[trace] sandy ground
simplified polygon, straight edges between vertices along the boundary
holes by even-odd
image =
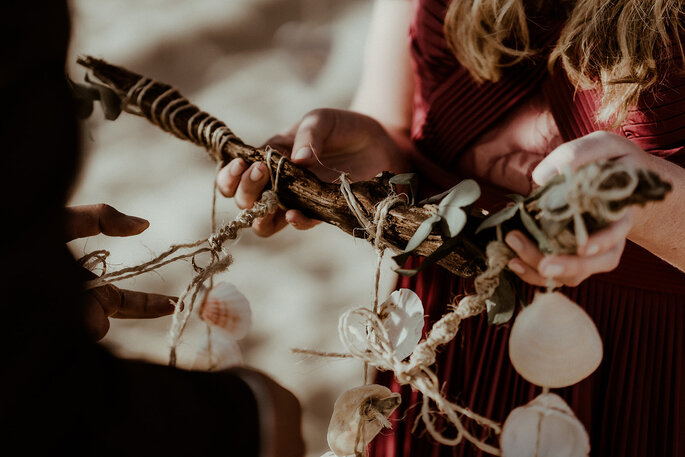
[[[225,121],[243,140],[256,145],[291,125],[310,109],[321,107],[347,107],[357,83],[365,32],[370,11],[370,2],[361,0],[122,0],[115,2],[72,1],[74,25],[71,57],[88,53],[174,85],[199,106]],[[343,349],[337,338],[337,318],[346,309],[370,303],[376,255],[367,243],[354,239],[324,224],[304,233],[290,228],[267,240],[246,232],[230,249],[236,261],[220,278],[236,285],[250,299],[255,322],[247,338],[240,342],[246,364],[268,372],[299,396],[304,408],[304,428],[309,456],[318,456],[327,449],[325,434],[335,398],[343,391],[362,383],[362,369],[359,361],[323,359],[291,354],[289,348],[300,347],[334,351]],[[99,108],[86,123],[85,155],[82,173],[70,202],[74,204],[106,202],[124,212],[147,218],[152,226],[139,237],[121,239],[99,236],[71,243],[76,256],[98,249],[111,250],[110,268],[117,268],[145,261],[171,244],[199,239],[208,235],[214,165],[201,149],[165,133],[140,118],[125,114],[115,122],[104,121]],[[151,321],[115,321],[103,343],[119,356],[165,363],[168,350],[166,336],[170,321],[169,317]],[[180,263],[123,284],[129,288],[173,295],[181,292],[193,274],[190,264]],[[204,334],[204,324],[196,320],[185,336],[180,351],[180,366],[189,366]],[[219,200],[218,221],[230,220],[238,211],[231,200]],[[382,291],[388,291],[394,279],[386,263]],[[73,79],[80,80],[85,72],[74,65],[69,69]]]

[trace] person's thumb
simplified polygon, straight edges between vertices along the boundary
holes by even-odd
[[[324,145],[333,128],[334,123],[333,114],[326,110],[317,110],[309,113],[304,117],[297,130],[293,144],[291,160],[299,165],[305,166],[309,167],[317,163],[324,151]]]
[[[127,215],[106,204],[101,204],[70,207],[66,208],[66,232],[68,240],[95,235],[102,233],[109,236],[130,236],[138,234],[144,231],[150,225],[147,220],[133,216]]]

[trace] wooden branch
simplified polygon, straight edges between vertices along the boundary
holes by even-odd
[[[161,128],[205,148],[215,161],[226,163],[235,158],[241,158],[249,164],[267,160],[266,149],[249,146],[232,134],[221,148],[217,148],[217,139],[230,132],[225,124],[191,104],[172,86],[151,80],[125,69],[91,57],[78,58],[79,64],[91,70],[100,81],[115,92],[122,101],[124,110],[143,116]],[[340,185],[323,182],[308,170],[287,160],[282,163],[277,191],[280,201],[287,207],[301,210],[307,216],[329,223],[354,236],[368,237],[349,208],[340,190]],[[432,214],[430,206],[420,207],[397,205],[389,211],[383,238],[397,251],[402,250],[421,223]],[[479,211],[475,213],[460,236],[467,242],[455,246],[453,252],[437,263],[453,273],[465,277],[473,276],[484,269],[484,260],[473,247],[475,228],[483,217]],[[387,197],[390,187],[389,180],[393,175],[385,172],[372,180],[352,183],[351,188],[368,218],[372,220],[376,205]],[[432,233],[421,245],[416,253],[423,256],[428,256],[441,246],[444,240],[440,234]],[[272,170],[275,170],[281,156],[275,152],[270,156]],[[482,242],[474,244],[483,246]]]
[[[247,145],[231,132],[225,124],[189,102],[175,88],[91,57],[79,58],[78,63],[91,70],[106,87],[86,88],[86,92],[95,93],[102,103],[108,118],[115,118],[121,109],[143,116],[162,129],[205,148],[216,162],[226,163],[239,157],[249,164],[260,161],[269,162],[270,170],[277,170],[281,158],[280,154]],[[339,185],[323,182],[310,171],[284,159],[280,168],[277,192],[279,199],[285,207],[298,209],[308,216],[334,225],[351,235],[372,240],[350,209]],[[609,161],[580,167],[574,174],[574,179],[579,182],[597,178],[590,169],[608,172],[605,177],[594,183],[597,187],[594,198],[599,198],[607,211],[618,211],[624,206],[662,200],[671,189],[670,184],[661,180],[657,174],[645,169],[628,170]],[[559,219],[550,213],[554,221],[546,220],[538,205],[546,193],[555,185],[566,180],[563,174],[531,194],[525,201],[529,218],[502,219],[502,231],[517,229],[526,232],[538,241],[539,247],[546,252],[575,252],[576,246],[575,222],[573,217]],[[456,238],[446,243],[441,252],[451,250],[450,254],[437,262],[451,272],[464,277],[474,276],[485,269],[484,247],[493,237],[493,233],[476,235],[476,229],[485,216],[481,210],[472,209],[466,225]],[[397,252],[403,250],[422,222],[434,214],[435,205],[421,207],[398,205],[389,210],[384,229],[384,241]],[[370,181],[351,183],[351,189],[368,220],[373,220],[377,205],[387,197],[391,189],[389,181],[393,174],[385,172]],[[441,247],[446,240],[435,230],[413,253],[427,257]],[[587,208],[582,211],[586,233],[592,233],[609,223],[609,219],[595,215]],[[618,200],[603,200],[600,194],[605,190],[625,188],[627,193]],[[630,176],[634,176],[636,185],[630,186]],[[563,205],[553,211],[565,212]]]

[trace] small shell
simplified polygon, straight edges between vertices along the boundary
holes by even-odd
[[[502,457],[586,457],[590,451],[589,437],[581,422],[577,419],[567,404],[556,394],[548,393],[540,395],[527,405],[516,408],[509,415],[504,423],[501,438]]]
[[[214,326],[223,330],[235,340],[243,339],[247,334],[251,325],[251,311],[249,303],[245,296],[239,292],[236,287],[229,283],[220,283],[210,291],[200,309],[200,315],[203,320]]]
[[[225,332],[212,329],[208,338],[204,338],[203,342],[197,351],[191,370],[212,371],[221,370],[236,366],[241,366],[243,363],[242,353],[239,346],[235,340]]]
[[[374,384],[357,387],[344,392],[335,402],[334,411],[329,426],[327,436],[328,444],[333,452],[340,457],[362,453],[370,441],[385,427],[391,427],[388,418],[401,402],[400,394],[393,393],[386,387]]]
[[[408,289],[399,289],[391,294],[389,298],[380,306],[380,315],[384,326],[387,331],[391,344],[395,350],[395,354],[398,359],[402,360],[410,355],[416,347],[421,339],[424,322],[424,309],[420,298],[412,291]]]
[[[514,367],[521,376],[533,384],[554,388],[565,387],[576,383],[588,376],[597,368],[601,361],[603,353],[602,341],[594,323],[584,310],[559,292],[537,293],[533,302],[520,313],[513,325],[509,342],[509,356]]]

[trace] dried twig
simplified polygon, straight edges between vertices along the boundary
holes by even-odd
[[[78,58],[78,63],[89,69],[107,87],[97,86],[100,101],[105,105],[115,103],[108,111],[116,117],[121,109],[145,117],[159,127],[206,149],[215,161],[224,163],[239,157],[249,164],[259,161],[267,162],[272,170],[279,170],[277,196],[286,207],[300,209],[305,215],[331,224],[354,236],[363,236],[373,242],[374,231],[367,227],[360,228],[359,220],[373,220],[377,206],[390,194],[392,173],[385,172],[368,181],[352,183],[343,194],[339,185],[323,182],[310,171],[287,160],[281,161],[280,154],[245,144],[222,122],[192,104],[173,87],[144,77],[128,70],[91,57]],[[435,230],[412,253],[427,257],[443,246],[440,251],[451,253],[437,262],[451,272],[464,277],[474,276],[485,269],[484,249],[493,234],[476,235],[476,230],[484,218],[482,210],[472,209],[467,224],[457,237],[445,244],[446,238]],[[602,196],[611,210],[615,212],[628,205],[661,200],[672,188],[649,170],[630,170],[607,163],[595,166],[600,173],[594,193]],[[556,218],[553,225],[548,224],[538,229],[521,210],[521,218],[512,218],[506,209],[504,216],[495,218],[502,221],[504,230],[519,229],[526,231],[540,243],[541,249],[546,250],[546,238],[574,234],[577,228],[586,226],[589,234],[611,221],[586,212],[578,213],[573,228],[566,218]],[[383,243],[397,251],[402,251],[422,223],[435,214],[435,205],[414,206],[396,205],[388,211],[382,233]],[[528,198],[519,200],[534,216],[538,213],[538,201],[543,201],[554,186],[547,186],[534,192]],[[614,191],[627,186],[626,179],[631,177],[636,180],[629,187],[628,193],[617,198]],[[552,247],[547,252],[574,250],[575,244]],[[576,199],[587,198],[585,186],[577,188]],[[582,169],[575,173],[582,182],[589,169]],[[350,208],[350,194],[357,198],[354,204],[355,215]],[[571,175],[553,181],[570,179]]]
[[[223,144],[218,155],[214,153],[212,139],[228,128],[224,123],[203,112],[197,107],[187,102],[177,90],[166,84],[145,79],[140,75],[92,57],[78,58],[78,63],[91,70],[94,76],[119,95],[125,103],[124,109],[135,114],[144,116],[156,125],[181,137],[207,149],[214,160],[226,162],[239,157],[249,163],[267,160],[267,150],[247,145],[234,135]],[[308,170],[285,160],[279,174],[278,197],[286,207],[298,209],[308,216],[331,224],[354,236],[366,236],[341,193],[339,185],[323,182]],[[397,205],[388,212],[383,239],[398,251],[403,249],[420,224],[431,215],[431,208]],[[392,174],[386,172],[369,181],[352,183],[351,188],[364,211],[372,219],[377,204],[387,197]],[[455,274],[466,277],[473,276],[483,269],[483,259],[471,248],[466,245],[457,245],[451,254],[438,263]],[[437,233],[429,236],[415,253],[428,256],[443,244],[443,237]],[[468,238],[483,215],[475,217],[461,236]],[[268,157],[274,170],[280,158],[280,154],[274,153]],[[143,81],[150,81],[141,97],[141,90]],[[171,111],[177,111],[172,120],[168,118]],[[129,94],[133,87],[135,93]]]

